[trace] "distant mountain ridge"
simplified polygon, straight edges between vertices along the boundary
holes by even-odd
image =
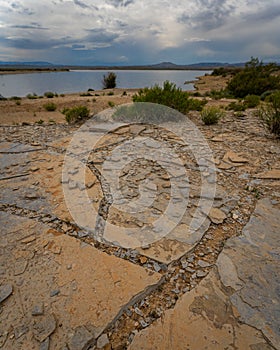
[[[40,61],[23,62],[19,61],[0,61],[0,66],[9,66],[18,67],[22,66],[37,67],[51,67],[56,66],[53,64],[48,62]]]
[[[177,70],[182,69],[213,69],[219,67],[237,67],[244,66],[244,63],[237,63],[229,64],[231,63],[209,62],[194,63],[192,64],[180,65],[170,62],[163,62],[155,64],[141,65],[118,66],[116,65],[111,66],[89,65],[62,65],[57,65],[49,62],[41,61],[28,62],[12,61],[0,61],[0,69],[5,67],[10,68],[53,68],[57,67],[64,68],[69,68],[73,69],[78,68],[105,69],[128,69],[132,68],[139,69],[173,69]]]

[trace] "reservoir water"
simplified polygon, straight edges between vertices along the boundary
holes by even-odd
[[[35,93],[38,95],[42,95],[47,91],[55,92],[59,94],[63,93],[86,92],[89,88],[97,90],[102,89],[102,77],[109,71],[97,70],[74,70],[76,71],[61,72],[16,74],[0,75],[0,94],[5,97],[18,96],[23,97],[30,93]],[[150,87],[155,84],[162,85],[165,80],[169,80],[184,90],[193,90],[193,84],[183,84],[187,81],[191,81],[196,79],[196,78],[212,71],[157,70],[114,70],[117,76],[117,88],[137,88]]]

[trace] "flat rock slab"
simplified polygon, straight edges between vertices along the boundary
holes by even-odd
[[[173,349],[190,349],[194,350],[211,349],[279,349],[280,339],[279,323],[280,305],[279,301],[280,267],[279,255],[280,238],[279,234],[280,222],[280,211],[273,206],[268,198],[258,202],[255,210],[248,223],[244,228],[241,236],[228,240],[218,259],[217,265],[199,285],[189,293],[184,295],[176,305],[174,309],[166,311],[163,318],[157,321],[153,325],[137,334],[130,346],[129,350],[152,349],[164,350]]]
[[[274,207],[271,203],[269,199],[263,199],[258,201],[256,208],[248,223],[244,228],[241,236],[228,240],[223,251],[218,259],[217,264],[221,280],[225,286],[230,287],[234,290],[231,296],[231,302],[237,309],[240,315],[240,320],[261,330],[276,348],[280,343],[280,331],[279,326],[280,304],[279,288],[280,282],[280,210]]]
[[[243,324],[239,324],[238,318],[235,314],[230,300],[230,296],[224,293],[221,283],[216,272],[213,270],[199,285],[189,293],[184,295],[176,305],[174,309],[168,309],[162,318],[157,320],[152,326],[139,332],[134,338],[128,350],[159,350],[182,349],[196,350],[247,349],[263,349],[270,350],[274,349],[268,345],[263,337],[261,332],[250,326]]]
[[[73,338],[78,327],[86,327],[91,336],[80,338],[80,344],[87,344],[88,340],[94,342],[104,328],[133,297],[158,283],[161,279],[161,275],[132,264],[126,261],[99,251],[93,247],[65,234],[61,234],[45,225],[34,220],[23,218],[5,213],[0,213],[0,218],[2,225],[0,241],[1,253],[0,264],[3,268],[2,285],[13,286],[13,296],[7,297],[12,289],[7,287],[3,298],[8,297],[1,305],[0,321],[3,333],[7,332],[8,335],[4,349],[39,349],[40,344],[50,337],[50,349],[60,349],[67,343],[73,347],[78,338]],[[15,260],[28,261],[26,269],[19,275],[14,274]],[[17,337],[11,335],[24,324],[28,327],[25,333]],[[34,307],[39,305],[41,310],[34,311]]]

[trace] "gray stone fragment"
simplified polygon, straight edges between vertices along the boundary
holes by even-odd
[[[40,346],[39,350],[49,350],[50,340],[50,339],[48,336],[40,345]]]
[[[60,290],[53,290],[50,292],[50,296],[52,297],[58,295],[60,292]]]
[[[0,286],[0,303],[1,303],[11,295],[13,291],[13,286],[9,284],[5,284],[5,285]]]
[[[29,330],[28,326],[24,325],[22,325],[20,326],[15,328],[14,330],[14,334],[16,339],[20,338],[22,335],[26,334]]]
[[[40,342],[42,342],[55,331],[56,327],[56,321],[52,313],[51,315],[44,316],[40,316],[36,317],[33,327],[33,333],[35,338]]]
[[[32,310],[32,316],[36,316],[43,315],[44,311],[44,307],[43,303],[38,303],[40,304],[35,305]]]
[[[105,345],[109,344],[109,340],[107,334],[104,334],[100,336],[97,341],[97,349],[102,349]]]
[[[211,266],[212,265],[207,262],[203,260],[198,260],[198,263],[197,264],[201,267],[203,268]]]
[[[209,273],[206,271],[198,270],[196,273],[197,277],[204,277]]]
[[[89,332],[85,326],[80,326],[75,329],[75,332],[68,345],[70,350],[86,350],[93,344],[95,340],[95,336],[91,333]]]

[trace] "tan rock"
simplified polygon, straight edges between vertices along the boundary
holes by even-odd
[[[221,210],[217,208],[211,208],[210,212],[209,212],[208,216],[213,223],[217,224],[221,224],[226,218],[227,217],[225,213]]]
[[[280,169],[274,169],[261,173],[254,175],[255,178],[266,179],[276,179],[276,180],[280,179]]]
[[[236,349],[253,349],[255,345],[262,349],[271,349],[263,337],[261,332],[250,326],[244,324],[240,324],[234,315],[229,296],[222,291],[221,285],[215,273],[211,272],[202,282],[198,287],[183,296],[173,309],[166,311],[163,317],[146,329],[136,335],[128,349],[131,350],[162,350],[179,349],[208,350],[232,349],[232,343]]]
[[[223,160],[226,162],[231,161],[229,162],[236,163],[248,163],[248,159],[247,159],[232,151],[227,151],[223,158]]]

